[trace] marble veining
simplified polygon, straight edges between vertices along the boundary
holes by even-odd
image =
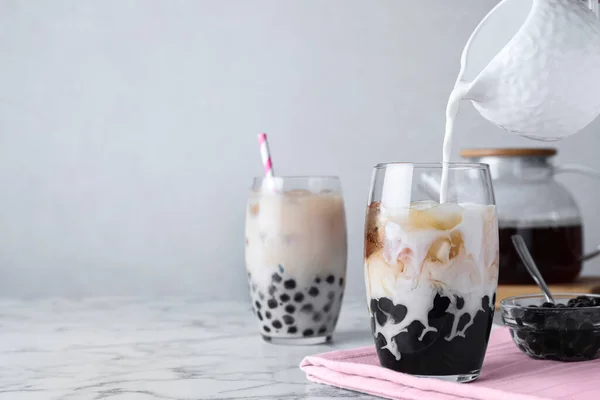
[[[279,346],[266,343],[260,338],[257,323],[248,302],[203,302],[191,299],[173,298],[158,300],[112,298],[88,299],[0,300],[0,400],[63,400],[80,399],[141,400],[160,399],[179,400],[202,399],[328,399],[337,398],[370,399],[375,397],[308,382],[298,365],[305,355],[372,344],[365,298],[345,299],[333,344],[297,347]]]

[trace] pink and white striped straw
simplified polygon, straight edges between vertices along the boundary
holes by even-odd
[[[260,133],[258,136],[260,146],[260,150],[264,169],[265,177],[273,177],[274,173],[272,161],[269,149],[267,137],[266,133]]]

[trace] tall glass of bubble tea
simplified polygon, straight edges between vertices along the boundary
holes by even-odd
[[[252,304],[263,340],[277,344],[316,344],[330,341],[338,320],[345,285],[347,254],[347,241],[345,213],[340,180],[336,177],[273,177],[255,178],[249,196],[246,215],[245,240],[245,260]]]
[[[389,163],[377,165],[374,169],[369,201],[366,213],[364,269],[372,331],[380,364],[389,369],[414,375],[458,382],[472,381],[479,376],[488,342],[492,324],[498,275],[498,229],[495,205],[489,170],[487,164],[466,164],[448,163],[447,200],[443,204],[439,203],[440,178],[442,174],[442,164]]]

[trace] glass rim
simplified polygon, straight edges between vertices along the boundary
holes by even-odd
[[[265,176],[254,176],[253,180],[265,180],[270,179],[275,181],[292,180],[303,180],[314,179],[329,180],[340,181],[339,176],[331,175],[307,175],[303,176],[301,175],[295,176],[275,176],[271,177]]]
[[[450,162],[446,163],[442,162],[388,162],[386,163],[379,163],[374,166],[374,169],[382,169],[386,168],[390,166],[414,166],[412,167],[427,169],[425,168],[437,169],[441,169],[444,165],[448,165],[448,168],[452,170],[459,170],[463,169],[476,170],[488,170],[490,165],[486,163],[470,162]]]
[[[545,294],[539,293],[537,294],[530,294],[507,297],[500,302],[501,309],[518,309],[529,308],[544,312],[549,311],[556,311],[556,308],[543,308],[537,307],[533,308],[525,305],[511,303],[515,301],[540,298],[545,300]],[[594,294],[575,292],[556,292],[558,293],[551,293],[555,300],[562,300],[567,298],[571,299],[580,296],[584,296],[596,298],[600,298],[600,294]],[[568,310],[572,312],[576,310],[581,310],[598,309],[600,306],[587,306],[589,307],[566,308],[560,308],[557,310]]]

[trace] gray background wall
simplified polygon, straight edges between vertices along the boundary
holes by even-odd
[[[262,174],[256,133],[268,131],[277,174],[336,174],[342,177],[346,198],[350,246],[348,289],[353,295],[362,293],[362,226],[371,170],[374,163],[394,160],[435,161],[441,158],[445,103],[458,70],[458,57],[467,38],[481,17],[497,2],[491,0],[415,1],[294,0],[282,1],[12,1],[0,1],[0,295],[17,296],[68,295],[192,295],[210,299],[247,297],[243,267],[243,225],[246,191],[253,176]],[[461,146],[522,146],[541,145],[494,129],[466,103],[458,119],[454,160]],[[558,162],[581,162],[599,169],[600,125],[598,121],[580,134],[559,143]],[[600,242],[598,217],[599,183],[572,178],[566,185],[576,193],[585,218],[587,248]],[[599,261],[586,263],[585,274],[600,272]]]

